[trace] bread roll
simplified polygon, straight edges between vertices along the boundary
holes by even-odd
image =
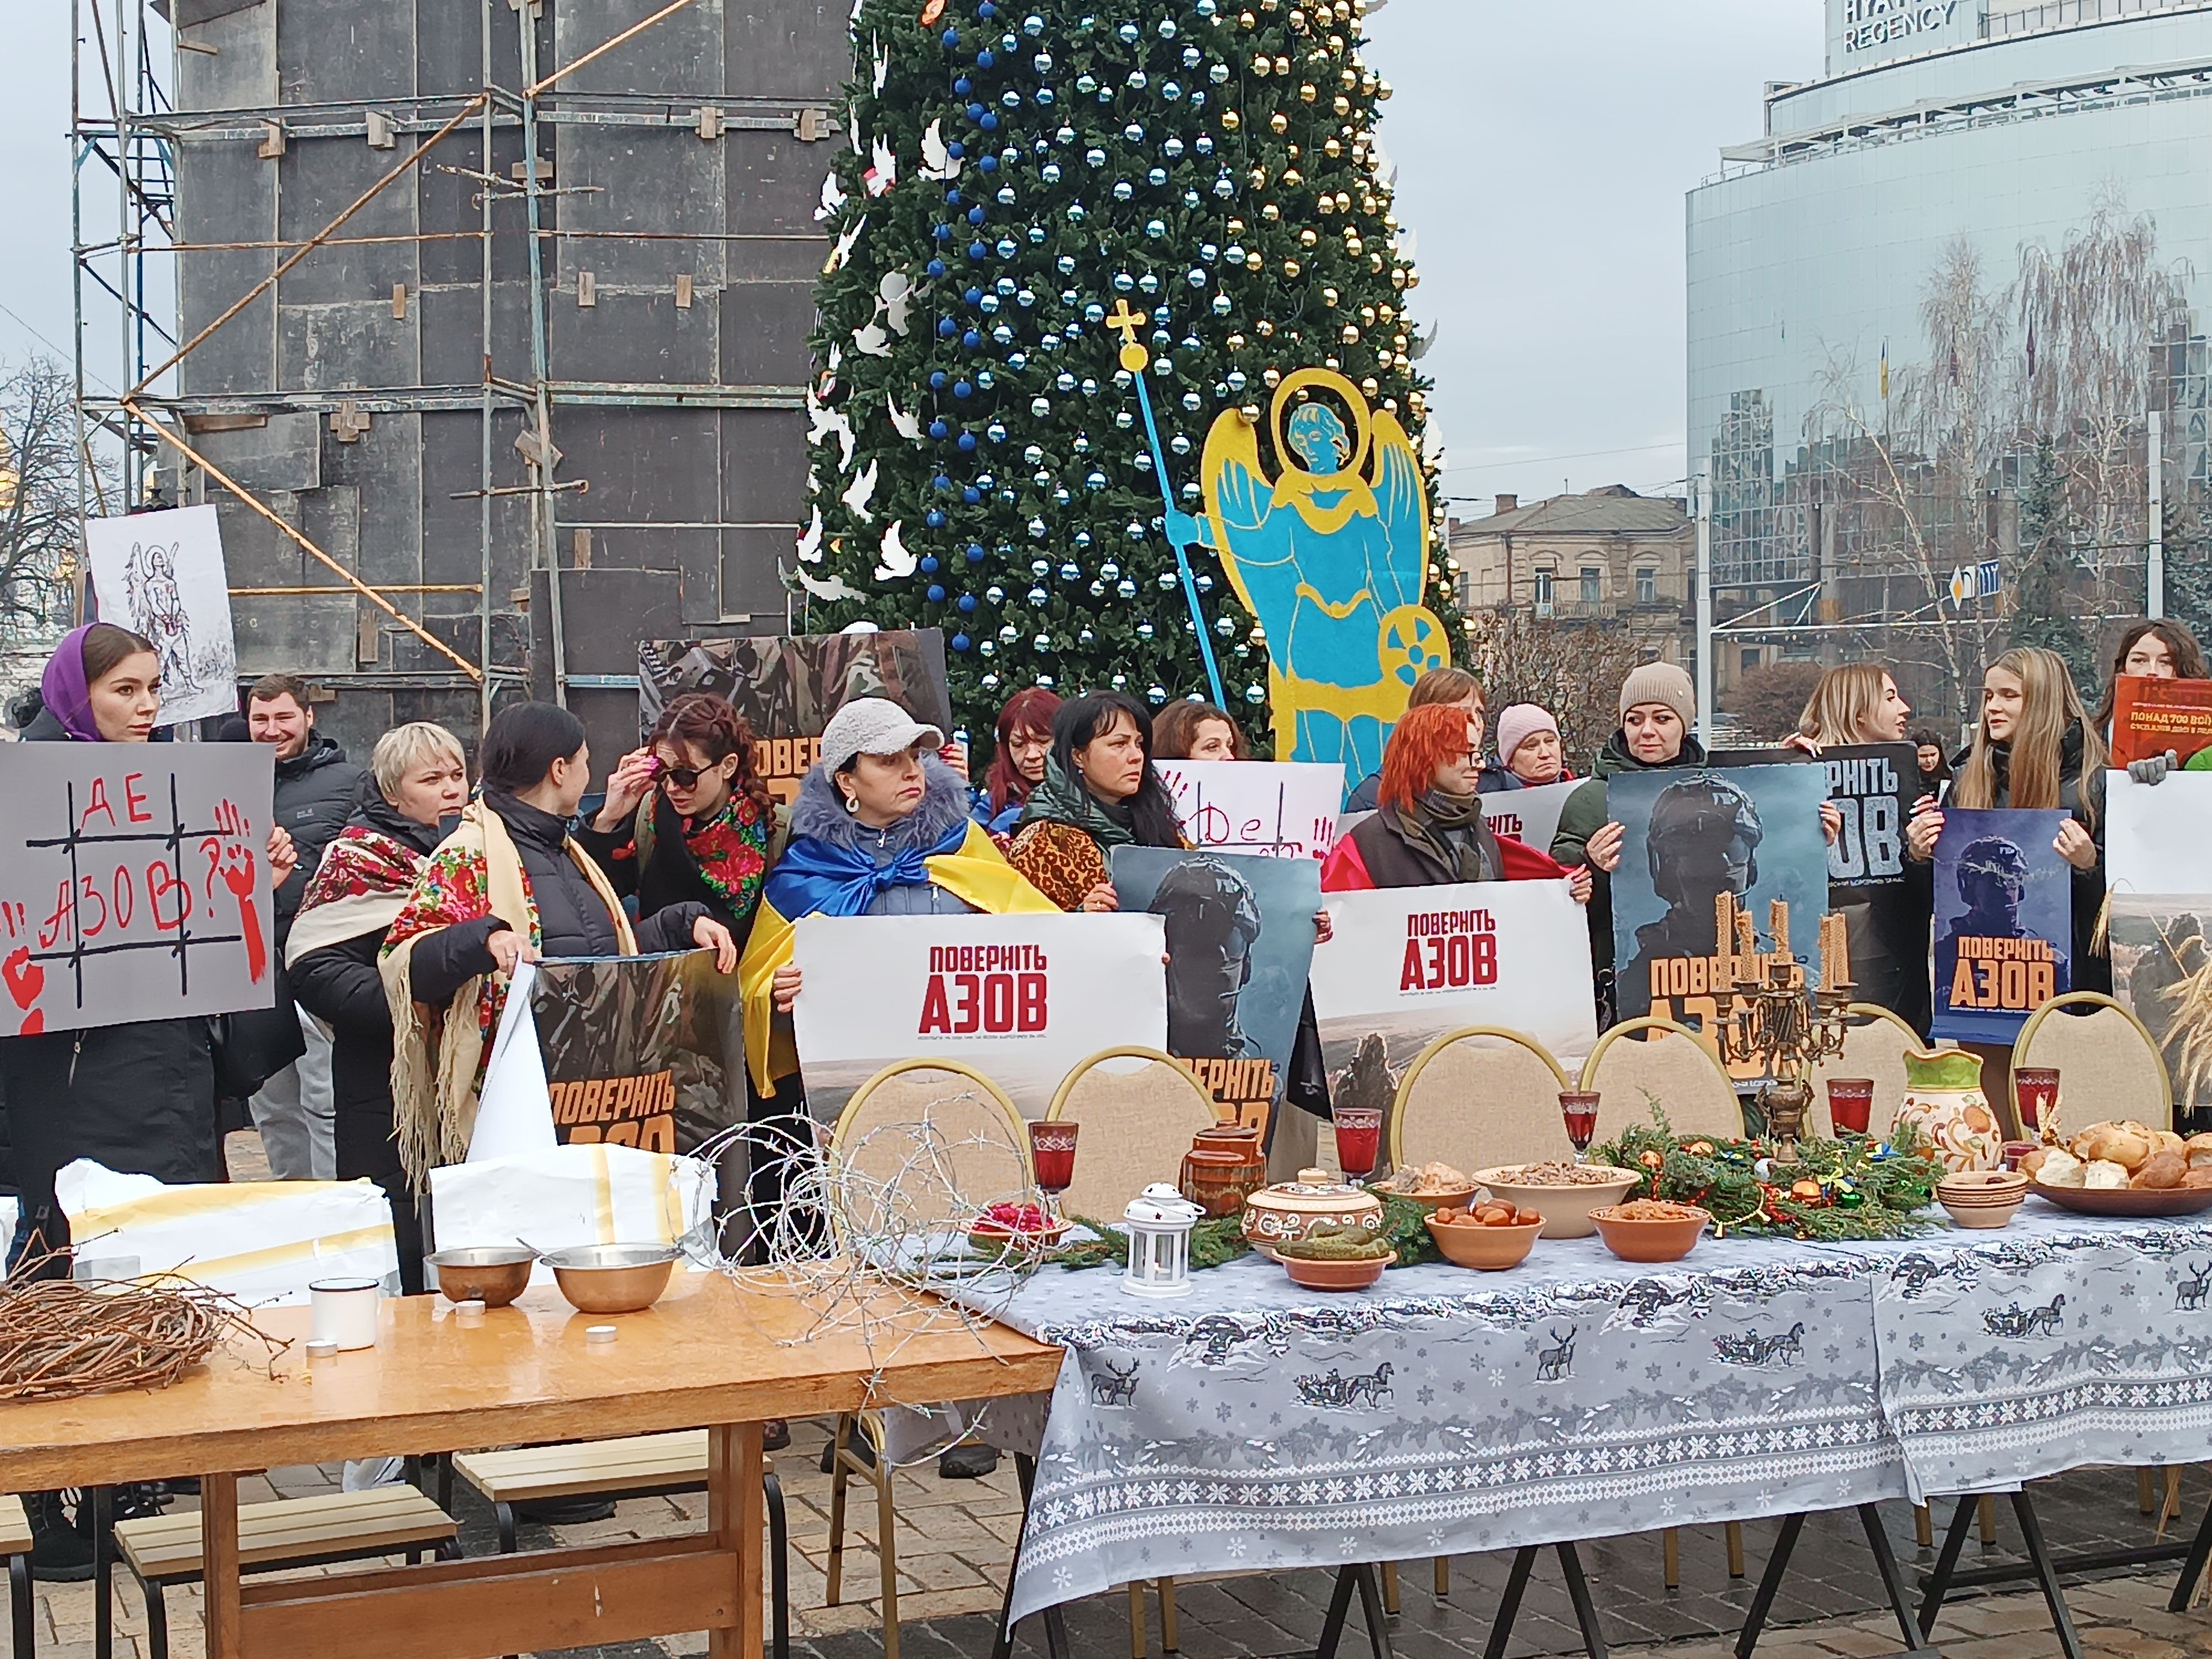
[[[2130,1171],[2125,1165],[2115,1160],[2100,1158],[2091,1161],[2084,1167],[2082,1187],[2095,1189],[2124,1189],[2130,1185]]]
[[[2186,1142],[2183,1137],[2171,1130],[2152,1130],[2152,1135],[2154,1155],[2159,1152],[2171,1151],[2179,1152],[2184,1151]]]
[[[2057,1148],[2043,1149],[2043,1157],[2033,1177],[2043,1185],[2080,1188],[2084,1182],[2086,1165],[2069,1152]]]
[[[2123,1123],[2105,1122],[2090,1126],[2072,1143],[2073,1154],[2087,1162],[2107,1161],[2117,1164],[2132,1174],[2150,1157],[2153,1148],[2150,1133]]]
[[[2019,1160],[2017,1166],[2019,1172],[2027,1176],[2033,1181],[2039,1178],[2039,1173],[2051,1157],[2070,1157],[2056,1148],[2039,1146],[2022,1155]]]
[[[2186,1161],[2178,1151],[2162,1150],[2151,1156],[2134,1175],[2130,1184],[2137,1188],[2172,1189],[2179,1187],[2187,1171]]]
[[[2200,1133],[2190,1136],[2185,1144],[2185,1154],[2191,1167],[2212,1167],[2212,1133]]]
[[[2193,1167],[2185,1174],[2182,1185],[2185,1189],[2200,1189],[2212,1187],[2212,1166],[2202,1167]]]

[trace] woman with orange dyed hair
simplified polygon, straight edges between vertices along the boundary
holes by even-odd
[[[1325,892],[1511,879],[1570,878],[1577,902],[1587,902],[1591,885],[1588,869],[1569,870],[1542,852],[1494,833],[1484,821],[1476,783],[1481,769],[1480,719],[1459,704],[1431,704],[1409,708],[1390,735],[1379,778],[1376,811],[1334,846],[1321,872]]]

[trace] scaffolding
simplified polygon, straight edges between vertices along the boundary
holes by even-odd
[[[152,501],[220,504],[242,673],[293,667],[337,691],[388,694],[356,730],[416,717],[481,725],[497,695],[534,690],[621,729],[640,639],[789,628],[787,556],[803,484],[805,334],[823,238],[811,215],[836,87],[851,70],[842,9],[792,0],[671,1],[645,15],[625,0],[490,0],[424,12],[386,0],[71,0],[79,499],[88,518]],[[100,461],[121,479],[121,501],[103,491]]]

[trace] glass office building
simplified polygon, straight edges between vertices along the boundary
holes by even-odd
[[[2212,276],[2212,3],[2128,0],[1828,0],[1827,72],[1819,81],[1769,88],[1765,135],[1723,152],[1723,170],[1687,197],[1687,424],[1691,471],[1710,469],[1719,614],[1747,619],[1717,658],[1722,679],[1761,656],[1869,647],[1884,623],[1918,628],[1906,656],[1947,681],[1998,627],[2004,599],[1988,590],[1992,564],[2007,588],[2023,562],[2055,548],[2077,609],[2089,620],[2141,610],[2147,536],[2147,411],[2162,411],[2167,495],[2191,501],[2208,482],[2207,350],[2200,321]]]

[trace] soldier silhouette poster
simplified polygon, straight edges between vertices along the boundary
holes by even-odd
[[[87,549],[101,619],[126,627],[154,642],[161,671],[161,726],[235,713],[240,706],[230,604],[216,507],[211,504],[89,521],[85,525]]]
[[[2070,988],[2072,872],[2053,845],[2067,814],[2062,811],[1948,809],[1935,853],[1934,1036],[1964,1041],[2010,1043],[2033,1009]]]
[[[1160,915],[1164,924],[1167,957],[1167,1052],[1189,1069],[1224,1118],[1266,1130],[1284,1085],[1312,957],[1321,896],[1318,863],[1310,858],[1122,846],[1111,852],[1112,880],[1122,912]]]
[[[1717,899],[1725,891],[1762,925],[1754,953],[1818,984],[1815,933],[1826,905],[1830,863],[1819,809],[1826,793],[1826,772],[1817,765],[1782,764],[1716,769],[1659,769],[1613,776],[1607,782],[1607,815],[1625,827],[1621,863],[1613,877],[1617,1013],[1624,1018],[1657,1014],[1703,1030],[1729,1014],[1713,989],[1717,963]]]

